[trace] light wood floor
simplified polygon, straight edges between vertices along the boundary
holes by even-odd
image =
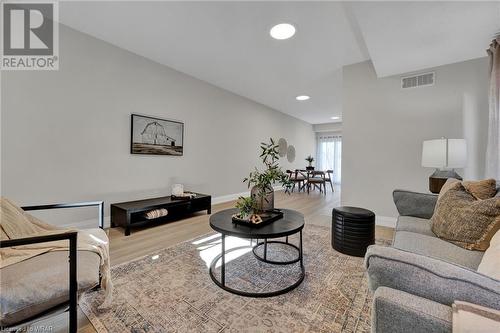
[[[126,262],[153,252],[203,235],[212,231],[208,223],[209,216],[204,213],[199,213],[187,219],[153,227],[146,227],[139,229],[132,229],[131,236],[124,236],[121,228],[108,229],[107,232],[110,239],[110,251],[111,265],[115,265]],[[275,194],[275,207],[284,207],[297,210],[303,213],[307,224],[331,226],[331,212],[332,208],[340,205],[339,188],[333,193],[329,191],[326,196],[316,191],[309,194],[296,192],[289,195],[281,191]],[[53,332],[66,332],[67,314],[62,314],[50,319],[51,323],[46,323],[54,328]],[[80,310],[79,317],[79,332],[91,333],[96,331]],[[392,239],[393,229],[376,226],[376,238]],[[212,213],[223,209],[234,207],[234,202],[228,202],[212,206]]]

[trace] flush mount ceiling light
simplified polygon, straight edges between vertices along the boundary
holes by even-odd
[[[310,96],[304,95],[300,95],[296,97],[296,100],[301,101],[305,101],[310,99]]]
[[[338,116],[334,116],[330,118],[333,120],[338,120],[341,118]]]
[[[271,37],[278,40],[282,40],[287,39],[293,36],[294,35],[296,30],[294,26],[290,24],[286,23],[282,23],[276,25],[271,28],[270,33]]]

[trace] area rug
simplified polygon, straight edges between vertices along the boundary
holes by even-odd
[[[301,285],[284,295],[266,298],[251,298],[234,295],[217,287],[208,275],[208,265],[220,251],[220,234],[210,234],[117,266],[112,267],[112,278],[114,283],[113,304],[109,309],[99,311],[98,306],[103,298],[103,292],[98,290],[84,294],[80,300],[80,306],[98,332],[370,332],[371,295],[367,287],[366,275],[363,268],[363,258],[351,257],[332,250],[330,242],[330,228],[306,224],[303,235],[306,276]],[[300,271],[299,264],[280,266],[267,264],[257,260],[249,248],[231,252],[227,259],[226,282],[231,287],[249,291],[270,291],[279,289],[296,281]],[[269,244],[268,260],[285,260],[297,255],[296,250],[277,244]],[[227,237],[226,242],[229,249],[251,244],[248,241]],[[291,237],[290,242],[298,244],[298,237]],[[258,247],[257,253],[262,253],[262,247]]]

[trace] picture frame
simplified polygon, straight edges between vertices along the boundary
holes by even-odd
[[[179,121],[165,119],[137,114],[131,114],[131,125],[130,148],[131,154],[160,155],[183,156],[184,140],[184,123]]]

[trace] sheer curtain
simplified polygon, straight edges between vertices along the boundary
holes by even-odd
[[[500,37],[497,37],[492,43],[488,52],[490,59],[491,66],[489,98],[489,118],[488,139],[486,155],[486,177],[490,177],[496,179],[500,179]]]
[[[337,134],[319,134],[317,138],[317,165],[318,169],[324,171],[329,170],[333,170],[333,182],[340,185],[341,179],[341,161],[342,139],[341,135]]]

